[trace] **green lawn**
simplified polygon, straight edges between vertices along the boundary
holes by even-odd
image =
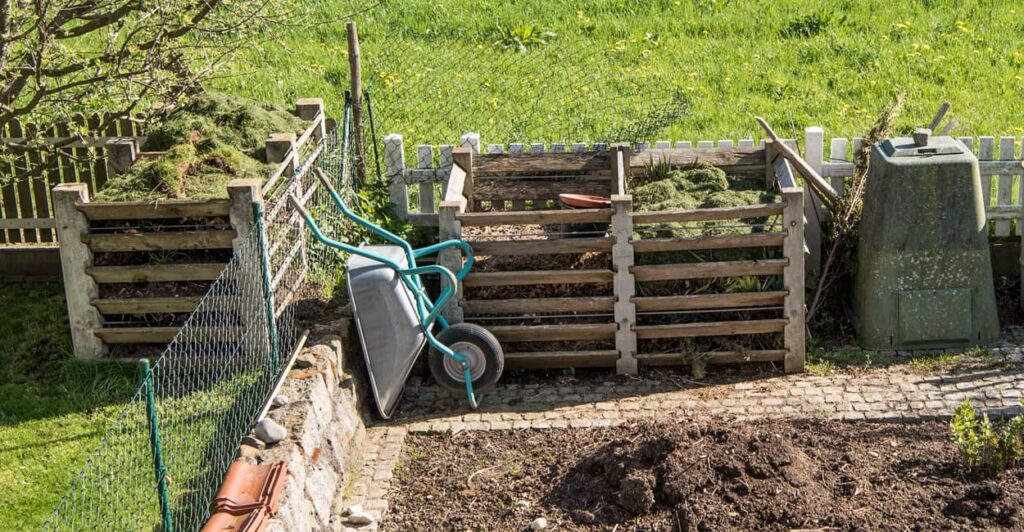
[[[62,286],[54,283],[0,284],[0,384],[0,502],[0,530],[36,529],[45,521],[107,429],[133,385],[135,369],[114,363],[84,364],[70,360],[70,344]]]
[[[907,93],[909,103],[899,122],[902,129],[925,124],[943,100],[952,101],[959,134],[1024,135],[1024,47],[1024,6],[989,0],[781,0],[774,2],[723,0],[600,0],[584,3],[559,0],[512,2],[453,0],[320,0],[315,7],[320,24],[312,28],[282,27],[275,35],[244,49],[213,84],[219,89],[272,102],[290,102],[300,96],[324,96],[331,114],[340,115],[341,95],[349,76],[343,20],[353,12],[360,26],[365,83],[375,100],[379,134],[398,131],[414,142],[451,143],[464,131],[480,131],[484,142],[600,139],[646,123],[637,135],[648,140],[762,138],[751,116],[761,115],[787,135],[798,135],[806,125],[822,125],[829,135],[862,135],[882,105],[898,92]],[[521,53],[504,50],[514,34],[523,35],[527,29],[557,34]],[[671,100],[677,94],[692,104],[682,117],[673,116]]]

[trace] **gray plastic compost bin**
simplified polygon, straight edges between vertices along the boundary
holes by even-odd
[[[873,146],[860,229],[857,272],[854,290],[854,307],[859,340],[863,347],[874,349],[918,349],[952,347],[989,343],[998,339],[999,330],[983,197],[977,158],[961,143],[952,137],[930,137],[922,134],[917,143],[912,138],[891,138]]]
[[[389,418],[400,400],[405,383],[418,355],[426,344],[426,338],[418,318],[414,297],[394,270],[377,261],[352,254],[347,264],[347,285],[358,327],[373,394],[380,414],[385,419]],[[396,246],[363,246],[365,250],[404,265],[406,260],[403,249]]]

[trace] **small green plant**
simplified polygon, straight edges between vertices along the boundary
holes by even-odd
[[[979,416],[968,399],[957,408],[950,422],[950,429],[952,438],[959,451],[962,464],[967,470],[982,470],[991,474],[1015,466],[1024,455],[1024,414],[1019,414],[1004,424],[1000,431],[985,413]]]
[[[548,30],[543,30],[532,25],[519,26],[512,28],[507,28],[500,25],[497,26],[497,39],[494,44],[506,51],[515,51],[521,53],[526,53],[528,49],[546,45],[549,40],[557,36],[555,32]]]
[[[779,33],[784,38],[805,38],[814,36],[819,34],[826,30],[829,26],[843,22],[843,18],[837,19],[833,15],[826,13],[812,13],[798,18],[789,22]]]

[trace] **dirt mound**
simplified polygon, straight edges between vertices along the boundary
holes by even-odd
[[[154,200],[169,198],[205,199],[226,196],[226,183],[233,179],[246,178],[266,179],[271,166],[265,163],[265,139],[269,134],[279,132],[302,132],[305,122],[292,115],[284,108],[237,97],[207,93],[198,96],[175,109],[162,123],[148,131],[146,143],[140,148],[144,151],[167,151],[162,157],[137,162],[128,173],[111,179],[96,198],[103,201]]]
[[[742,426],[737,429],[642,425],[628,435],[606,443],[585,457],[565,476],[561,488],[553,494],[551,502],[563,507],[572,516],[583,516],[583,523],[619,524],[649,513],[665,510],[673,511],[683,528],[712,529],[735,526],[737,514],[745,515],[751,524],[769,522],[798,527],[807,521],[796,503],[828,504],[827,492],[816,481],[821,475],[818,465],[801,450],[769,426]]]

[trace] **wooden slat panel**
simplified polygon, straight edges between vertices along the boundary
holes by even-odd
[[[96,336],[108,344],[127,344],[131,343],[148,344],[162,344],[169,343],[177,333],[180,327],[105,327],[95,331]]]
[[[100,299],[95,300],[91,303],[103,314],[139,314],[162,313],[185,313],[194,311],[197,307],[201,298],[197,297],[155,297],[153,298],[134,298]]]
[[[586,152],[582,153],[568,153],[490,154],[477,156],[474,160],[474,175],[534,175],[541,172],[547,173],[568,172],[606,171],[610,166],[609,154],[605,152]]]
[[[536,352],[504,353],[505,369],[547,369],[593,367],[614,367],[618,358],[618,353],[614,350],[596,350],[592,351],[550,352]]]
[[[212,231],[189,231],[154,233],[120,234],[88,234],[83,236],[83,240],[93,252],[155,251],[168,250],[227,249],[232,248],[232,242],[236,235],[235,230],[214,230]]]
[[[637,212],[633,213],[634,224],[685,222],[756,218],[780,214],[783,212],[784,205],[779,203],[734,207],[712,208],[690,210],[674,210],[651,212]]]
[[[224,199],[212,199],[203,201],[185,200],[165,200],[157,202],[140,201],[136,202],[96,202],[79,205],[79,210],[91,221],[107,220],[169,219],[184,218],[217,217],[228,217],[230,206],[230,200]]]
[[[54,168],[49,168],[41,174],[31,180],[31,184],[34,206],[34,211],[31,217],[37,219],[46,219],[52,217],[52,210],[50,206],[50,197],[49,192],[51,184],[58,176],[55,175],[58,170],[56,160],[52,154],[39,150],[33,150],[29,153],[28,160],[31,168],[45,168],[51,164]],[[55,242],[55,232],[51,229],[41,228],[37,230],[39,242]],[[36,136],[39,127],[34,124],[28,124],[27,131],[30,136]],[[42,132],[43,136],[48,132]]]
[[[636,297],[632,299],[638,311],[664,311],[742,308],[769,306],[778,306],[783,304],[787,291],[774,291],[772,292],[756,292],[670,296],[648,297]]]
[[[132,266],[100,266],[87,268],[86,272],[91,275],[97,283],[169,282],[194,281],[212,281],[217,279],[227,264],[223,263],[197,263],[193,264],[144,265]]]
[[[500,342],[529,342],[552,341],[591,340],[614,340],[616,324],[612,323],[604,323],[600,324],[575,324],[524,326],[491,326],[487,328]]]
[[[654,281],[694,279],[756,275],[781,275],[788,261],[787,259],[772,259],[760,261],[706,262],[702,263],[635,266],[631,268],[637,281]]]
[[[660,325],[635,326],[635,331],[638,339],[676,338],[691,337],[733,335],[774,333],[783,332],[786,322],[785,318],[760,320],[709,322]]]
[[[765,149],[760,147],[723,148],[711,149],[710,142],[704,141],[698,144],[698,149],[655,149],[633,154],[628,162],[629,166],[635,171],[642,171],[649,166],[664,162],[677,166],[689,165],[697,161],[709,163],[722,168],[729,174],[758,174],[763,175],[766,162]]]
[[[1017,171],[999,175],[997,183],[997,191],[996,205],[1008,205],[1013,203],[1013,187],[1016,175],[1020,173],[1019,166]],[[999,141],[999,156],[1001,160],[1008,161],[1016,160],[1015,149],[1015,137],[1001,137]],[[994,232],[995,236],[1010,236],[1010,221],[995,221],[994,228]]]
[[[607,177],[600,180],[588,179],[480,179],[474,179],[474,197],[486,199],[491,198],[502,198],[508,200],[529,200],[533,199],[548,200],[556,200],[561,193],[569,193],[595,195],[608,195],[609,181]]]
[[[680,353],[667,353],[649,354],[639,353],[634,356],[641,364],[650,366],[665,365],[691,364],[693,360],[699,356],[711,364],[725,364],[751,362],[763,362],[784,361],[787,350],[758,350],[756,351],[734,351],[706,352],[699,355]]]
[[[613,273],[609,270],[543,270],[537,271],[482,272],[470,273],[463,282],[465,287],[505,286],[511,286],[541,284],[569,284],[592,283],[612,283]]]
[[[0,219],[0,230],[9,229],[29,228],[34,229],[51,229],[55,228],[55,218],[19,218],[5,219]]]
[[[785,237],[785,233],[779,232],[770,232],[766,233],[759,233],[728,235],[716,235],[676,238],[657,238],[637,240],[631,242],[636,253],[673,251],[740,248],[753,247],[768,247],[781,246]]]
[[[492,314],[501,315],[551,313],[580,312],[609,312],[613,310],[614,302],[614,296],[604,297],[575,297],[523,299],[473,300],[466,300],[461,303],[466,315],[481,315]]]
[[[32,200],[31,179],[19,179],[14,184],[16,188],[19,218],[34,218],[34,212]],[[15,175],[27,171],[31,165],[27,153],[20,153],[14,159],[14,167]],[[13,119],[10,123],[10,129],[12,136],[20,137],[24,136],[24,130],[21,121],[17,119]],[[38,241],[38,231],[35,229],[22,229],[22,241],[32,243]]]
[[[610,252],[615,240],[609,238],[561,238],[559,239],[490,241],[485,240],[469,242],[475,254],[502,256],[538,254],[542,255],[574,253],[599,252]]]
[[[486,213],[467,212],[459,213],[457,217],[464,227],[521,224],[589,223],[610,222],[613,209],[557,209],[555,210],[537,210],[517,212],[517,211]]]

